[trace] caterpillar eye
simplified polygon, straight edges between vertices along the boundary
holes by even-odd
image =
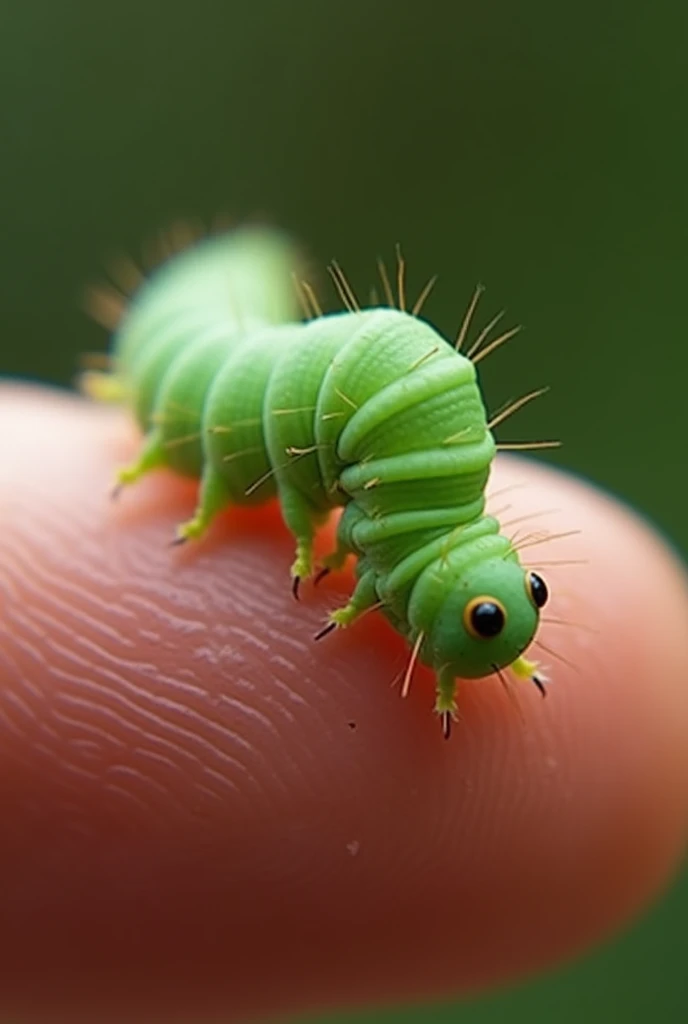
[[[541,609],[546,603],[549,596],[548,589],[543,579],[534,572],[526,573],[526,589],[529,597],[536,608]]]
[[[479,596],[470,601],[464,611],[463,619],[465,628],[470,635],[477,639],[489,639],[498,635],[504,628],[506,621],[506,613],[501,603],[489,596]]]

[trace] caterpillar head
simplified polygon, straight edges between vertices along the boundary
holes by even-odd
[[[539,685],[539,678],[534,676],[535,666],[522,657],[537,631],[540,610],[548,599],[546,583],[536,573],[527,571],[515,560],[506,560],[502,557],[493,557],[464,569],[459,577],[448,580],[444,596],[427,631],[427,641],[424,647],[425,660],[430,660],[436,670],[445,669],[460,678],[475,678],[489,675],[504,667],[512,667],[518,676],[530,676]]]

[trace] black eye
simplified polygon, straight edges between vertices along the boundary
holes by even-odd
[[[548,599],[548,589],[543,579],[534,572],[531,572],[526,575],[526,588],[529,596],[536,608],[541,609],[546,603]]]
[[[495,637],[503,630],[506,620],[506,614],[502,605],[494,599],[488,596],[480,596],[469,602],[464,612],[464,625],[469,634],[478,639],[489,639]]]

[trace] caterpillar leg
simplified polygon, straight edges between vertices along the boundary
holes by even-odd
[[[285,523],[296,539],[296,554],[290,570],[293,594],[297,599],[300,581],[308,578],[313,574],[314,562],[314,540],[316,529],[326,519],[326,514],[317,511],[304,499],[298,491],[285,487],[280,487],[279,492],[280,506]]]
[[[175,544],[180,544],[192,539],[197,540],[203,536],[218,513],[225,509],[230,504],[230,490],[226,479],[211,467],[202,473],[199,495],[199,500],[193,517],[177,527]]]
[[[360,578],[347,604],[333,611],[328,617],[328,622],[316,635],[315,639],[321,639],[335,629],[349,626],[375,605],[380,603],[375,584],[376,577],[374,572],[371,570],[364,573]]]
[[[440,716],[443,734],[446,740],[450,737],[452,721],[457,718],[457,705],[456,698],[458,687],[457,680],[449,670],[444,669],[437,672],[436,694],[435,711]]]
[[[114,404],[123,403],[127,397],[127,390],[121,378],[116,374],[102,371],[86,370],[79,377],[78,384],[80,392],[85,396],[100,403]]]
[[[320,560],[322,568],[317,574],[315,582],[318,582],[331,571],[336,571],[342,568],[348,556],[354,552],[352,537],[352,530],[355,524],[364,516],[352,501],[345,508],[338,525],[335,550]]]
[[[164,466],[166,461],[166,454],[162,439],[158,431],[154,429],[145,436],[137,459],[128,465],[120,468],[115,474],[115,486],[113,492],[113,497],[117,496],[123,487],[137,481],[152,470]]]
[[[332,571],[337,571],[343,568],[345,561],[351,553],[351,549],[338,538],[335,549],[327,555],[320,559],[320,563],[321,567],[315,578],[316,584]]]
[[[533,682],[542,696],[545,697],[547,692],[544,684],[549,681],[547,677],[539,668],[539,663],[530,660],[520,655],[509,667],[518,680],[525,679]]]

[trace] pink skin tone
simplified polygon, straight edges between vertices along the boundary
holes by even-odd
[[[496,679],[466,682],[459,692],[461,719],[445,743],[433,713],[433,675],[418,667],[406,701],[391,684],[409,658],[404,644],[377,614],[317,644],[311,636],[352,588],[349,570],[292,600],[288,572],[294,546],[274,507],[226,515],[203,543],[175,552],[167,544],[193,505],[193,486],[162,472],[108,502],[113,467],[133,454],[134,436],[121,414],[48,392],[5,387],[0,401],[0,703],[0,1019],[27,1019],[49,1005],[52,1020],[191,1020],[239,1020],[266,1015],[457,996],[545,970],[607,938],[654,899],[678,869],[688,834],[688,588],[677,561],[655,535],[628,511],[580,482],[514,458],[499,460],[490,489],[510,488],[491,502],[507,523],[529,513],[560,509],[513,526],[522,538],[538,530],[581,533],[525,548],[522,555],[547,581],[552,597],[544,612],[541,638],[573,667],[534,647],[551,680],[546,701],[529,682],[514,683],[510,700]]]

